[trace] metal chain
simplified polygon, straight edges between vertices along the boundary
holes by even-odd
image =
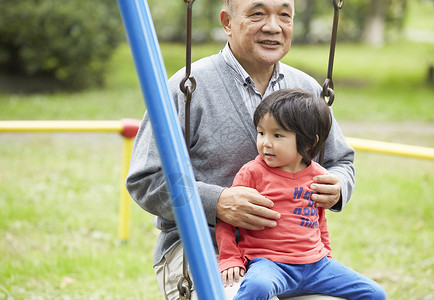
[[[185,140],[187,147],[189,155],[190,153],[190,106],[192,95],[196,87],[196,81],[194,77],[190,76],[191,72],[191,56],[192,34],[192,6],[195,0],[183,0],[187,5],[187,17],[186,40],[186,64],[185,68],[186,72],[184,77],[180,83],[180,90],[184,93],[185,97]],[[186,84],[188,80],[191,84]]]
[[[192,7],[194,0],[183,0],[187,5],[186,47],[186,64],[185,68],[186,72],[184,77],[180,83],[180,90],[184,93],[185,109],[185,141],[189,156],[190,154],[190,107],[192,95],[196,87],[196,80],[191,74],[191,56],[192,34]],[[193,284],[188,272],[188,263],[186,257],[185,250],[183,250],[183,276],[179,278],[177,286],[179,293],[179,300],[187,300],[191,299],[191,292],[193,288]],[[187,85],[187,81],[191,82]]]
[[[330,107],[334,101],[335,95],[333,90],[334,86],[332,78],[334,59],[337,36],[337,33],[339,17],[339,11],[343,6],[345,0],[333,0],[334,10],[334,17],[333,21],[332,34],[330,46],[329,61],[327,77],[323,85],[323,88],[321,94],[322,98],[329,97],[328,101],[326,101]]]
[[[343,6],[345,0],[333,0],[334,10],[334,15],[330,48],[329,61],[327,77],[323,85],[323,90],[322,88],[321,96],[326,102],[330,106],[334,103],[335,94],[333,90],[334,86],[332,78],[334,60],[335,50],[337,38],[337,33],[339,17],[339,11]],[[325,145],[320,152],[319,158],[319,162],[322,166],[324,164],[325,150]],[[328,96],[328,101],[324,99]]]
[[[191,76],[191,61],[192,27],[192,6],[195,0],[183,0],[187,5],[187,21],[186,54],[186,73],[180,84],[180,90],[185,94],[185,140],[189,155],[190,153],[190,107],[192,95],[196,87],[195,77]],[[339,16],[339,10],[343,7],[344,0],[333,0],[334,8],[334,18],[332,31],[327,78],[324,83],[321,98],[329,97],[328,104],[330,107],[334,100],[333,82],[332,77],[335,49],[337,37],[337,31]],[[192,282],[188,272],[188,265],[186,259],[185,252],[184,250],[183,259],[183,276],[179,279],[177,287],[180,294],[180,299],[182,300],[191,298]],[[324,158],[324,151],[322,151],[320,157],[320,161],[323,162]],[[190,80],[190,84],[186,83]]]

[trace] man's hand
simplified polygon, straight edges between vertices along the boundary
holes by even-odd
[[[218,201],[216,210],[217,218],[236,227],[239,227],[251,230],[261,230],[267,227],[274,227],[278,224],[274,221],[280,218],[280,213],[272,210],[274,203],[270,200],[259,194],[259,192],[254,189],[246,187],[232,187],[224,190],[221,194]]]
[[[239,281],[240,277],[244,277],[245,273],[245,270],[239,267],[233,267],[231,268],[230,268],[221,272],[221,276],[223,284],[224,288],[225,287],[229,284],[229,286],[233,286],[233,283]]]
[[[329,174],[325,175],[320,175],[313,178],[314,183],[311,185],[311,189],[315,190],[319,194],[312,194],[311,200],[315,201],[318,207],[323,207],[324,209],[328,209],[334,206],[341,198],[341,186],[339,180],[336,176]]]

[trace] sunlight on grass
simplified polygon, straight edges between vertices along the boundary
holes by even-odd
[[[343,263],[376,280],[385,288],[390,299],[423,299],[434,292],[431,282],[433,277],[434,263],[432,256],[434,236],[432,229],[434,225],[434,180],[432,171],[434,166],[434,162],[414,159],[408,159],[361,152],[356,155],[356,190],[350,202],[342,213],[327,213],[328,223],[331,234],[334,257]]]
[[[103,299],[143,299],[158,292],[151,263],[156,234],[153,224],[153,216],[145,214],[134,203],[132,207],[132,229],[129,243],[121,246],[117,241],[117,230],[120,180],[121,138],[114,134],[85,134],[29,135],[25,134],[18,137],[13,135],[3,135],[1,141],[9,147],[0,147],[0,167],[10,172],[0,172],[0,234],[4,238],[0,239],[0,297],[9,295],[17,299],[42,298],[55,299],[68,295],[74,299]],[[146,282],[151,283],[148,291],[138,288]]]
[[[126,245],[118,245],[117,239],[121,138],[113,134],[59,134],[17,135],[5,134],[0,141],[9,147],[0,147],[0,167],[10,172],[0,172],[0,236],[0,257],[0,295],[9,295],[17,299],[70,297],[68,299],[161,299],[152,267],[152,256],[157,232],[153,225],[153,216],[143,212],[136,204],[132,204],[131,233],[129,241]],[[357,183],[355,192],[350,202],[342,213],[326,213],[332,238],[334,257],[343,263],[373,278],[385,287],[390,299],[421,299],[434,292],[432,285],[434,262],[432,258],[434,235],[434,181],[433,174],[434,162],[430,161],[359,152],[356,157]]]

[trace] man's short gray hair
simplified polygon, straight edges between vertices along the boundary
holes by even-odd
[[[222,0],[222,9],[230,12],[233,12],[234,8],[234,1],[232,0]]]

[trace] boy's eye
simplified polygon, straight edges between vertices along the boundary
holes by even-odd
[[[265,134],[263,132],[259,131],[258,130],[258,135],[264,136],[263,135]]]
[[[275,138],[278,138],[283,137],[279,134],[274,134]]]

